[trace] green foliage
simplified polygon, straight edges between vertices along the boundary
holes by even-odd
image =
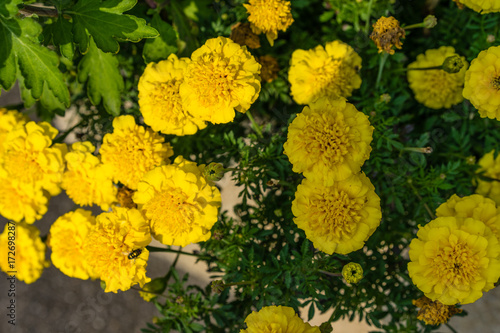
[[[117,58],[112,54],[101,51],[91,38],[88,51],[82,58],[78,66],[78,80],[83,83],[87,81],[87,90],[91,103],[98,106],[103,100],[103,105],[107,112],[115,116],[120,115],[121,98],[121,94],[124,88],[123,78],[119,72]]]

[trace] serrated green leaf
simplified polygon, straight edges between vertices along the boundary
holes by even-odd
[[[176,43],[177,39],[177,35],[175,31],[171,25],[161,19],[159,15],[156,13],[151,22],[151,26],[159,32],[160,36],[154,39],[148,39],[145,44],[143,51],[143,57],[146,63],[153,62],[157,62],[165,59],[171,54],[177,52],[178,48]]]
[[[117,53],[119,49],[118,41],[122,40],[127,41],[137,42],[144,38],[158,37],[158,33],[154,28],[147,26],[145,20],[131,15],[126,15],[122,13],[133,8],[137,1],[135,0],[110,0],[103,2],[100,0],[80,0],[71,9],[64,12],[73,18],[73,26],[74,42],[79,45],[80,52],[84,54],[89,50],[90,36],[92,36],[98,48],[105,52]]]
[[[8,68],[1,71],[8,74],[6,79],[2,76],[1,85],[6,89],[10,88],[9,84],[12,83],[12,74],[17,72],[15,65],[16,61],[19,69],[25,80],[25,85],[31,92],[32,98],[37,99],[41,97],[45,84],[50,89],[57,99],[65,105],[69,107],[69,92],[63,78],[62,74],[58,68],[59,60],[57,55],[53,52],[39,45],[37,38],[41,32],[41,28],[39,24],[30,18],[19,19],[15,18],[7,20],[0,18],[0,24],[3,29],[3,36],[6,41],[10,40],[11,48],[2,51],[0,58],[4,58]],[[14,54],[15,59],[15,63],[11,60]]]
[[[88,51],[78,65],[78,80],[82,83],[87,82],[87,93],[91,101],[95,105],[102,103],[107,112],[114,116],[120,115],[121,97],[121,93],[124,88],[124,83],[123,78],[120,74],[118,67],[118,61],[113,54],[103,52],[98,48],[91,38]]]
[[[71,30],[73,25],[68,21],[61,17],[58,17],[56,21],[51,24],[44,25],[44,39],[45,45],[51,43],[59,48],[62,55],[68,59],[72,60],[74,55],[74,51],[73,36]]]
[[[22,3],[22,0],[1,0],[0,3],[0,15],[4,16],[6,18],[12,17],[16,15],[19,11],[17,6]]]
[[[65,105],[60,102],[54,95],[51,90],[47,88],[47,85],[44,85],[42,94],[38,100],[39,104],[37,110],[37,114],[41,119],[43,121],[51,121],[54,117],[55,114],[64,115],[66,109]],[[25,109],[34,105],[38,101],[33,98],[30,90],[26,87],[24,82],[24,78],[20,75],[18,79],[21,92],[21,97],[23,101]]]

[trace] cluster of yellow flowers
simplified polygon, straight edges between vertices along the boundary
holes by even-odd
[[[415,239],[410,244],[408,271],[415,285],[432,301],[438,301],[445,305],[465,304],[474,302],[481,297],[483,293],[493,288],[500,277],[500,210],[496,207],[495,202],[478,194],[461,198],[454,195],[445,203],[438,207],[436,214],[437,218],[420,228]]]
[[[179,59],[173,53],[169,58],[158,63],[149,63],[139,81],[139,106],[145,122],[155,130],[166,134],[183,135],[193,134],[206,127],[206,122],[219,123],[227,123],[233,121],[236,111],[245,113],[257,98],[260,92],[260,72],[261,66],[249,52],[246,48],[225,37],[218,37],[209,40],[192,54],[190,58],[183,58]]]
[[[319,46],[310,51],[296,50],[292,55],[289,77],[292,95],[298,104],[308,104],[289,126],[287,140],[284,146],[284,152],[292,163],[294,172],[301,173],[306,177],[298,187],[292,206],[294,221],[299,228],[303,229],[316,248],[329,254],[336,253],[346,254],[361,248],[380,223],[381,217],[380,199],[369,179],[360,171],[363,164],[370,156],[373,129],[366,115],[345,100],[351,93],[354,88],[359,88],[361,80],[357,72],[361,66],[361,59],[350,46],[339,41],[327,43],[326,48]]]
[[[219,190],[205,177],[204,168],[179,156],[172,165],[169,159],[173,154],[172,148],[163,137],[149,128],[137,124],[132,116],[120,116],[113,120],[113,132],[105,135],[98,156],[94,155],[95,147],[89,142],[75,142],[68,153],[66,144],[56,144],[52,142],[58,132],[50,124],[29,122],[19,113],[2,109],[2,143],[0,153],[0,174],[7,186],[2,187],[0,199],[0,211],[6,218],[17,222],[17,246],[23,249],[15,252],[34,255],[25,255],[17,261],[18,279],[30,283],[36,280],[48,264],[45,260],[45,245],[40,240],[38,228],[26,224],[41,218],[47,210],[49,196],[58,194],[62,188],[73,201],[82,206],[98,205],[104,210],[110,210],[93,218],[90,211],[79,209],[61,216],[52,226],[47,241],[52,250],[51,259],[55,266],[68,276],[83,279],[98,278],[106,283],[106,291],[126,290],[138,283],[142,286],[150,280],[145,274],[149,252],[144,248],[151,242],[151,234],[166,245],[185,245],[206,240],[210,235],[210,229],[217,220],[221,200]],[[3,271],[8,271],[6,258],[2,258],[0,265]],[[7,228],[0,238],[0,243],[7,242]],[[115,183],[123,186],[118,190]]]

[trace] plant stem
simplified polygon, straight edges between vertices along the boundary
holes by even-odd
[[[420,68],[405,68],[397,69],[390,72],[404,72],[412,70],[443,70],[442,65],[440,66],[436,66]]]
[[[407,182],[412,189],[419,200],[424,206],[424,207],[428,213],[430,215],[431,219],[436,219],[436,217],[432,211],[427,204],[427,203],[424,202],[422,197],[421,197],[416,189],[413,185],[412,182]]]
[[[380,81],[382,76],[384,66],[389,54],[387,52],[383,52],[383,53],[380,58],[379,67],[375,88],[377,90],[379,86]]]
[[[417,28],[424,28],[425,26],[426,25],[422,22],[420,23],[414,24],[407,26],[401,27],[405,30]]]
[[[260,128],[253,117],[249,109],[248,111],[247,109],[246,113],[247,117],[248,117],[252,124],[252,126],[255,131],[258,135],[258,136],[262,138],[263,136],[262,132]]]
[[[151,252],[165,252],[174,253],[192,256],[198,257],[198,258],[207,260],[213,258],[210,256],[206,256],[200,255],[193,253],[186,252],[179,250],[175,250],[167,248],[161,248],[150,246],[146,246],[146,249]]]
[[[58,137],[53,140],[53,143],[62,143],[67,136],[76,128],[80,126],[84,121],[84,119],[82,119],[82,120],[63,133]]]
[[[331,276],[335,277],[339,277],[343,275],[340,273],[333,273],[326,271],[322,270],[318,270],[318,272]]]
[[[43,7],[31,5],[24,5],[24,7],[19,9],[19,13],[20,13],[25,16],[30,16],[36,14],[37,16],[50,17],[58,17],[58,12],[56,8],[52,7]]]
[[[256,282],[254,281],[242,281],[240,282],[226,283],[225,282],[224,287],[235,286],[244,285],[253,284]]]
[[[458,333],[452,326],[447,323],[445,325],[454,333]]]
[[[370,21],[372,5],[373,4],[373,0],[370,0],[368,7],[367,14],[367,20],[365,26],[365,33],[368,34]]]

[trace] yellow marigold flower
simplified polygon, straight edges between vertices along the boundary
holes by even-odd
[[[287,29],[294,21],[291,14],[291,5],[290,1],[278,0],[249,0],[249,4],[242,5],[246,8],[249,15],[248,19],[251,24],[251,28],[254,33],[258,35],[262,33],[266,34],[267,39],[272,47],[278,35],[278,30],[282,31],[286,31]]]
[[[259,73],[261,67],[247,49],[224,37],[217,37],[206,41],[205,45],[194,51],[185,73],[184,80],[180,87],[180,93],[184,109],[197,118],[215,123],[227,123],[233,121],[235,114],[235,110],[242,113],[246,112],[257,98],[261,89]]]
[[[23,281],[27,284],[35,282],[42,274],[44,268],[48,267],[50,264],[45,258],[46,245],[41,241],[39,229],[34,226],[16,222],[15,227],[12,223],[8,223],[5,227],[3,232],[0,236],[0,247],[2,250],[2,255],[0,259],[0,269],[10,275],[9,271],[16,271],[15,275],[17,279]],[[8,259],[13,257],[7,252],[13,244],[8,241],[14,242],[15,248],[15,263]],[[12,232],[16,233],[14,238]]]
[[[346,254],[360,249],[379,225],[382,217],[379,197],[370,181],[362,172],[344,181],[335,182],[332,186],[326,187],[305,178],[298,187],[292,206],[294,221],[300,229],[304,230],[308,239],[312,241],[317,249],[329,254],[337,253]]]
[[[93,212],[81,209],[67,213],[59,217],[52,225],[50,229],[50,246],[52,250],[51,256],[51,260],[55,267],[68,276],[85,280],[91,277],[95,278],[84,259],[84,255],[86,250],[83,245],[86,237],[95,224],[95,217],[91,216]]]
[[[478,110],[481,117],[500,120],[500,46],[495,46],[479,53],[478,57],[472,60],[470,68],[467,71],[465,77],[465,84],[463,92],[463,96],[471,102],[474,107]]]
[[[259,38],[251,29],[249,23],[244,23],[238,22],[231,27],[230,39],[242,46],[246,46],[252,49],[256,49],[261,47]]]
[[[432,109],[448,108],[463,101],[462,92],[465,78],[465,74],[468,64],[464,57],[459,57],[465,65],[462,67],[458,73],[448,73],[441,69],[419,70],[417,68],[425,68],[441,66],[448,57],[455,55],[455,48],[447,46],[443,46],[438,49],[432,49],[428,50],[423,54],[418,55],[416,61],[408,65],[408,73],[407,75],[410,86],[415,95],[415,99],[419,102]]]
[[[129,115],[116,117],[113,121],[114,133],[109,133],[104,136],[103,143],[100,149],[100,153],[103,164],[109,166],[116,182],[120,182],[131,189],[135,190],[139,181],[145,173],[157,166],[170,163],[169,157],[173,156],[173,150],[169,143],[164,143],[164,138],[150,129],[136,124],[134,118]]]
[[[247,329],[240,330],[240,333],[269,333],[273,332],[288,333],[320,333],[319,327],[310,325],[310,324],[304,322],[295,312],[292,307],[280,306],[268,306],[263,308],[259,311],[254,311],[245,318]]]
[[[139,102],[140,110],[144,118],[144,122],[151,127],[154,131],[181,136],[194,134],[200,129],[206,128],[206,123],[202,120],[192,116],[183,109],[179,92],[179,88],[184,79],[184,73],[187,66],[190,61],[189,58],[184,58],[178,59],[175,54],[171,54],[168,59],[155,63],[149,63],[139,81],[138,87],[139,93]]]
[[[193,162],[188,161],[179,156],[172,165],[158,167],[146,174],[139,184],[138,189],[133,198],[146,217],[150,222],[151,230],[154,237],[164,244],[181,246],[208,240],[211,234],[210,230],[218,218],[218,209],[221,204],[220,192],[217,187],[209,185],[203,174],[204,166],[198,166]]]
[[[292,55],[288,79],[291,84],[291,94],[296,103],[301,104],[309,104],[322,97],[328,97],[332,99],[345,98],[351,96],[353,90],[360,87],[362,81],[358,73],[361,67],[361,57],[356,53],[352,47],[340,41],[328,42],[324,47],[320,45],[313,49],[309,50],[295,50]]]
[[[420,309],[418,312],[417,318],[422,321],[424,321],[426,325],[438,325],[447,323],[450,318],[454,315],[462,312],[462,309],[457,308],[455,305],[445,305],[438,301],[431,301],[427,296],[423,296],[420,298],[411,302]]]
[[[500,238],[500,208],[497,208],[496,204],[493,200],[483,197],[482,195],[476,194],[464,197],[460,197],[454,194],[444,203],[436,209],[436,217],[443,217],[452,216],[463,219],[468,218],[472,218],[480,221],[486,224],[492,231],[499,240]]]
[[[46,190],[52,195],[56,195],[60,193],[60,184],[64,167],[64,155],[67,149],[65,144],[51,144],[58,131],[48,123],[44,122],[37,124],[34,122],[28,122],[23,126],[19,126],[13,129],[7,136],[4,145],[3,161],[0,165],[0,177],[8,177],[14,179],[20,183],[27,184],[34,184],[35,187],[40,187]]]
[[[402,43],[400,39],[405,39],[405,30],[401,28],[398,20],[391,16],[389,17],[381,17],[373,26],[374,29],[370,36],[376,45],[379,53],[384,52],[384,51],[392,55],[396,52],[393,48],[402,49]]]
[[[103,213],[97,216],[95,225],[90,231],[83,243],[84,253],[84,259],[92,272],[104,282],[106,286],[105,292],[114,292],[127,290],[138,282],[141,288],[152,279],[145,276],[149,251],[143,247],[151,242],[150,230],[147,222],[138,210],[119,207],[113,207],[113,212]]]
[[[49,196],[47,192],[45,192],[39,187],[31,183],[21,183],[14,179],[9,177],[6,178],[0,177],[0,183],[2,184],[0,187],[0,214],[6,218],[18,222],[23,221],[30,224],[42,218],[47,211]]]
[[[0,161],[4,151],[3,144],[6,140],[8,133],[12,131],[15,127],[23,125],[30,119],[25,115],[15,110],[8,110],[4,108],[0,108]]]
[[[112,181],[113,175],[109,166],[105,166],[93,153],[96,149],[89,141],[84,142],[77,142],[72,145],[72,151],[66,154],[65,159],[67,163],[67,170],[64,172],[61,186],[75,203],[82,206],[91,206],[94,204],[98,205],[105,211],[109,209],[109,205],[115,201],[117,190]]]
[[[500,155],[494,158],[494,149],[481,158],[478,163],[480,167],[477,171],[483,173],[483,175],[489,178],[498,180],[489,181],[478,179],[477,182],[478,187],[476,189],[476,193],[477,193],[491,199],[498,205],[500,205]]]
[[[355,284],[359,282],[363,277],[363,270],[360,264],[352,262],[349,263],[345,265],[344,264],[342,271],[342,275],[347,282],[352,284],[353,283]]]
[[[411,241],[409,254],[411,260],[408,267],[409,274],[414,284],[428,297],[432,300],[437,300],[446,305],[453,305],[459,303],[466,304],[474,302],[481,297],[483,293],[493,288],[500,276],[500,261],[497,259],[500,253],[500,246],[497,239],[491,230],[483,222],[470,218],[463,219],[454,217],[438,217],[419,229],[417,237]]]
[[[333,101],[326,99],[321,99],[304,108],[297,116],[289,126],[287,140],[284,145],[284,152],[288,157],[293,166],[293,172],[303,173],[306,178],[329,187],[336,181],[344,180],[354,174],[359,172],[362,165],[369,157],[371,150],[370,144],[374,128],[370,124],[367,116],[356,109],[353,105],[342,100]]]
[[[273,81],[278,77],[278,73],[280,69],[278,64],[277,59],[269,55],[266,55],[259,57],[259,62],[262,66],[261,72],[261,76],[262,80],[267,82],[269,83]]]
[[[470,8],[479,13],[484,14],[495,12],[500,12],[500,4],[498,0],[454,0],[461,9],[464,5]]]

